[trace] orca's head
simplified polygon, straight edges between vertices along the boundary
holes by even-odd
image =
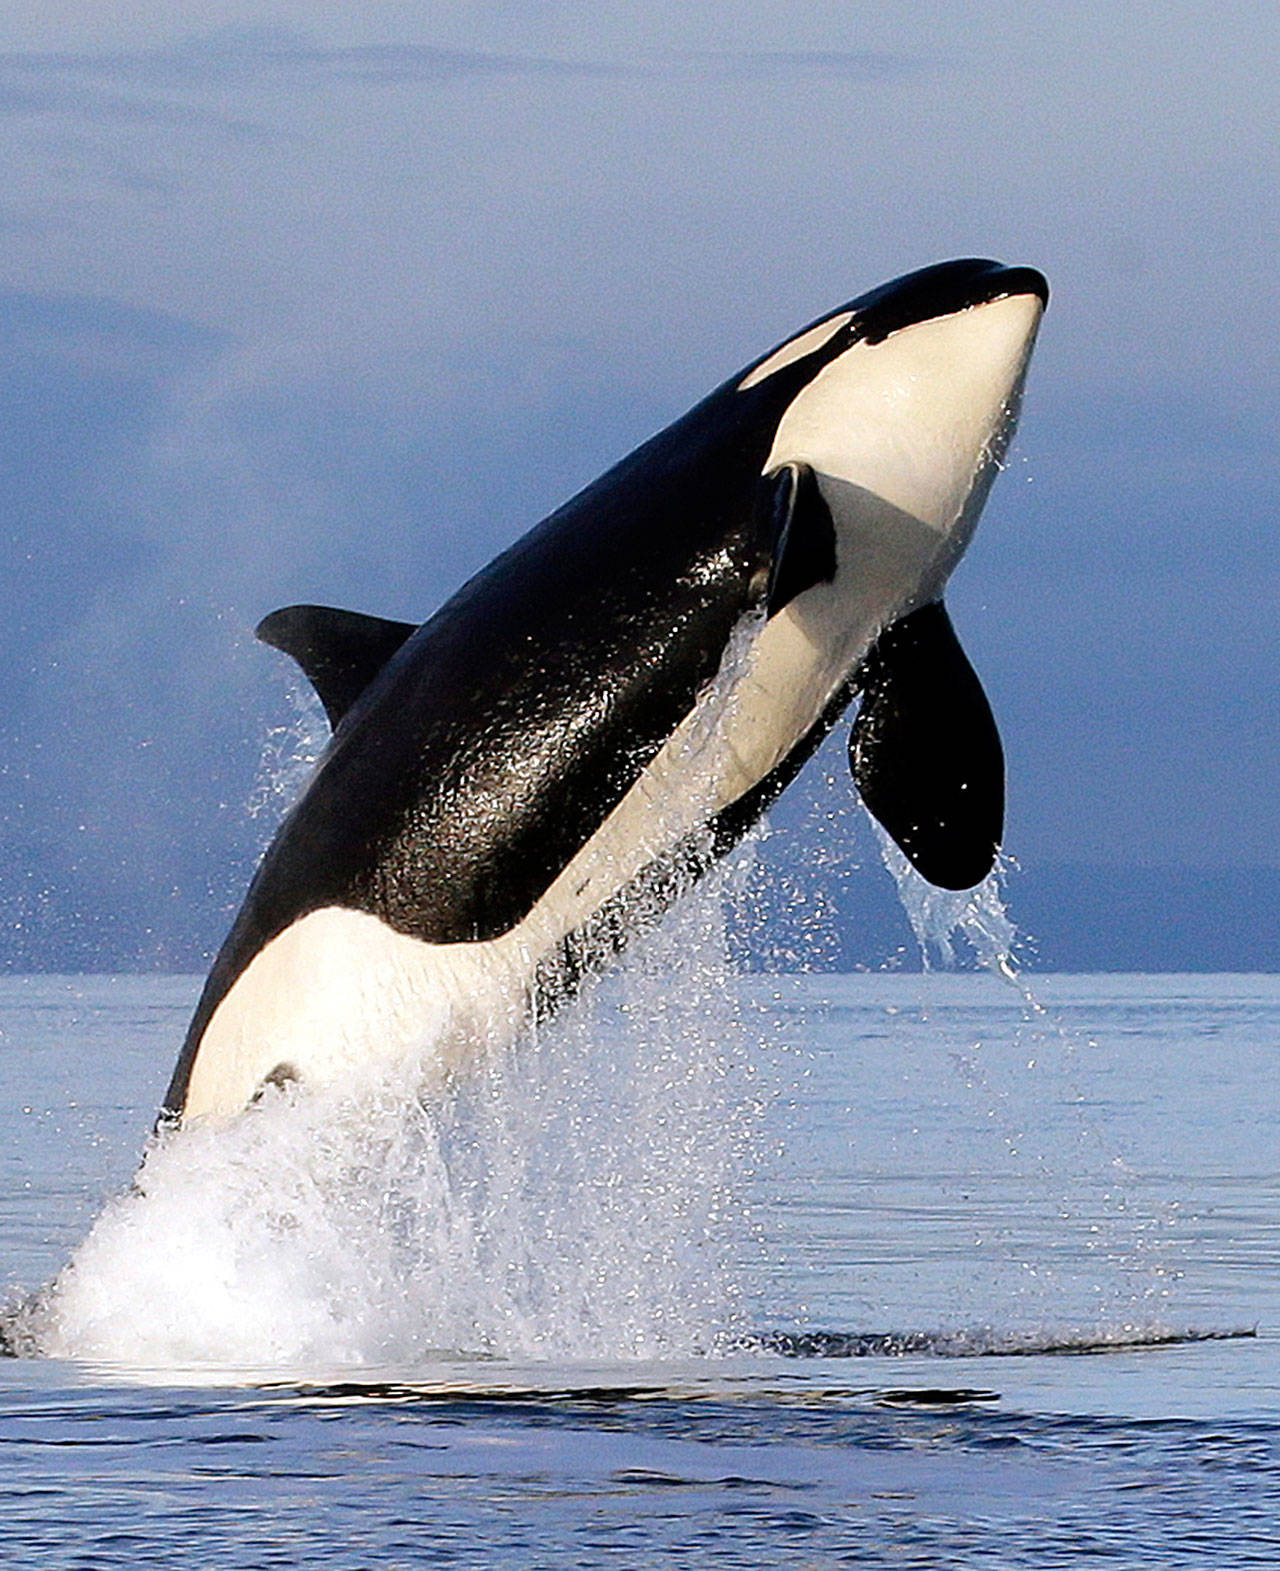
[[[910,598],[920,602],[936,596],[965,547],[1015,423],[1026,366],[1049,291],[1043,276],[1033,269],[970,259],[940,263],[881,286],[813,324],[757,362],[735,383],[738,397],[759,401],[759,415],[774,424],[765,474],[793,462],[811,467],[839,532],[851,538],[872,529],[881,534],[895,521],[920,543],[910,554],[929,563]]]

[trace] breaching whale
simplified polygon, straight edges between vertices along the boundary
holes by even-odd
[[[552,1005],[747,831],[796,773],[855,694],[861,699],[849,746],[852,774],[867,806],[928,881],[966,889],[990,872],[1003,829],[1004,763],[992,713],[941,604],[945,584],[969,539],[1016,420],[1026,367],[1049,290],[1036,270],[960,259],[910,273],[827,314],[739,373],[526,534],[418,626],[307,604],[271,613],[257,636],[295,658],[315,686],[334,731],[307,789],[279,827],[208,977],[162,1106],[161,1123],[237,1113],[275,1083],[325,1084],[362,1065],[415,1058],[424,1077],[447,1074],[480,1038],[509,1031]]]

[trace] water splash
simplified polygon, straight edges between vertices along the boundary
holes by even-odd
[[[439,1098],[420,1099],[410,1069],[321,1095],[279,1091],[228,1125],[181,1129],[151,1146],[131,1190],[110,1203],[44,1299],[32,1332],[44,1353],[140,1368],[413,1366],[434,1354],[568,1359],[676,1356],[711,1350],[743,1333],[740,1256],[750,1229],[736,1183],[760,1105],[752,1082],[747,1024],[727,972],[720,894],[713,879],[640,946],[618,973],[588,988],[574,1009],[491,1057]]]
[[[983,883],[970,890],[954,891],[935,887],[920,875],[882,827],[867,814],[879,840],[883,862],[895,881],[899,897],[919,946],[924,967],[928,971],[936,961],[948,969],[957,963],[956,939],[966,942],[981,967],[1017,985],[1020,980],[1015,955],[1018,939],[1017,929],[1007,912],[1002,890],[1007,865],[1001,858]]]
[[[246,805],[250,818],[260,825],[263,849],[286,811],[301,794],[329,740],[330,728],[322,706],[310,685],[297,672],[291,672],[283,689],[288,717],[268,727],[263,742],[254,784]]]
[[[870,847],[862,826],[863,813],[851,787],[843,737],[832,734],[807,766],[792,794],[793,822],[784,830],[776,830],[767,818],[758,823],[733,855],[748,859],[751,869],[730,885],[736,901],[732,914],[732,933],[745,964],[771,972],[798,973],[839,970],[846,925],[864,901],[859,879]]]

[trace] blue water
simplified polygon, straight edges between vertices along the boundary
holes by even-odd
[[[0,1360],[0,1487],[4,1553],[13,1565],[460,1566],[1240,1566],[1280,1564],[1280,985],[1278,977],[1054,977],[1035,980],[1032,999],[989,975],[741,978],[728,1013],[704,1000],[653,1035],[666,983],[600,994],[587,1028],[525,1048],[505,1090],[487,1082],[399,1140],[395,1099],[337,1109],[346,1145],[300,1108],[267,1109],[250,1141],[161,1153],[136,1195],[126,1193],[198,983],[191,978],[0,979],[0,1258],[26,1356]],[[63,1297],[24,1319],[18,1301],[62,1272]]]

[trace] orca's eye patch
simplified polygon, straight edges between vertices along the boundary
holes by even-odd
[[[819,350],[852,320],[853,312],[846,310],[807,329],[774,351],[739,382],[737,391],[745,391],[759,384],[780,370]]]

